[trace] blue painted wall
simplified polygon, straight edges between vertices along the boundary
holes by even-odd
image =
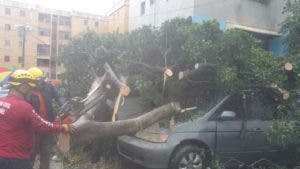
[[[280,37],[274,36],[268,40],[268,50],[274,54],[276,56],[284,56],[286,53],[283,44],[283,37],[285,36],[278,36]],[[206,21],[213,19],[214,18],[210,18],[201,16],[193,16],[192,19],[193,23],[200,23],[200,24]],[[227,30],[227,26],[225,21],[219,20],[216,21],[220,24],[220,28],[222,31],[226,31]]]
[[[211,20],[214,18],[210,18],[201,16],[193,16],[192,19],[193,23],[200,23],[200,24],[204,22],[205,21]],[[224,21],[217,20],[218,24],[219,22],[220,28],[223,32],[224,31],[226,30],[226,22]]]
[[[286,53],[286,51],[284,47],[283,42],[284,36],[280,36],[278,37],[274,37],[269,40],[269,48],[268,46],[269,51],[271,51],[274,55],[279,56],[284,56]]]

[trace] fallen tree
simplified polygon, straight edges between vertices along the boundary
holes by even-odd
[[[125,120],[118,121],[114,122],[98,122],[87,119],[83,117],[78,120],[73,124],[77,131],[75,135],[77,141],[83,141],[101,137],[113,136],[117,136],[127,134],[132,134],[137,132],[164,118],[168,117],[177,113],[182,112],[178,103],[169,103],[144,114],[136,118]]]
[[[79,110],[80,117],[72,124],[76,131],[76,132],[72,134],[71,141],[73,144],[77,144],[81,143],[95,139],[99,139],[110,136],[116,136],[135,133],[141,130],[162,119],[173,115],[177,113],[181,112],[180,104],[173,102],[157,108],[142,115],[138,117],[132,119],[124,120],[113,122],[109,121],[113,115],[109,110],[113,109],[111,105],[107,104],[112,101],[110,99],[113,97],[116,103],[114,104],[119,104],[118,98],[116,99],[119,94],[126,96],[130,93],[130,88],[123,82],[119,79],[108,64],[106,62],[105,67],[105,74],[101,77],[96,77],[96,78],[86,98],[82,100],[84,103],[84,107],[80,112]],[[65,134],[61,134],[59,142],[59,147],[64,151],[68,151],[70,146],[70,136]]]

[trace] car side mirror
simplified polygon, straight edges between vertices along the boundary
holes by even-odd
[[[226,120],[231,120],[236,118],[236,113],[232,111],[223,111],[220,116],[219,118],[221,121]]]

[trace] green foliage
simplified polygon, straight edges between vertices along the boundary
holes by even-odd
[[[299,21],[300,15],[300,1],[298,0],[296,0],[292,3],[287,3],[286,7],[284,9],[283,13],[287,15],[287,16],[283,23],[282,28],[282,33],[286,36],[285,39],[285,44],[290,55],[298,55],[300,52],[300,40],[299,36],[300,32],[300,25]]]
[[[189,84],[178,80],[176,76],[169,78],[164,84],[163,75],[158,73],[154,73],[147,69],[143,68],[140,63],[145,64],[155,67],[171,67],[174,73],[184,70],[192,68],[195,63],[209,63],[217,66],[217,72],[218,76],[216,84],[220,93],[227,93],[238,90],[250,84],[261,85],[268,85],[272,83],[282,86],[285,79],[284,73],[281,69],[283,63],[283,59],[275,58],[269,52],[265,51],[261,48],[261,42],[246,32],[234,29],[223,32],[219,29],[218,23],[214,20],[205,22],[201,24],[192,23],[191,18],[185,19],[177,19],[165,22],[158,30],[148,25],[127,34],[107,34],[99,36],[91,32],[84,35],[76,39],[69,45],[65,48],[60,58],[61,62],[65,65],[66,71],[63,77],[72,96],[82,96],[87,90],[93,78],[92,73],[93,69],[98,75],[103,73],[102,65],[106,62],[112,65],[117,74],[121,74],[127,76],[134,95],[139,95],[144,105],[149,108],[158,106],[167,102],[176,100],[181,101],[184,93]]]
[[[96,48],[101,45],[100,37],[95,33],[90,32],[76,39],[70,44],[64,48],[62,54],[58,59],[62,62],[65,68],[65,72],[62,76],[65,83],[64,84],[68,91],[70,91],[71,96],[81,96],[88,91],[89,85],[85,85],[91,83],[90,71],[90,67],[95,65],[97,57],[95,56]]]
[[[296,1],[294,6],[288,6],[284,11],[293,14],[286,19],[283,26],[283,33],[288,35],[285,42],[292,57],[282,58],[274,57],[270,52],[263,50],[261,42],[247,32],[235,29],[225,31],[221,31],[217,22],[213,20],[205,22],[201,24],[192,23],[191,18],[185,19],[176,19],[163,23],[159,30],[149,26],[146,26],[126,34],[107,34],[99,36],[92,32],[83,35],[73,40],[63,51],[59,59],[63,63],[66,70],[63,76],[64,86],[71,93],[71,97],[78,96],[84,96],[93,80],[93,70],[99,75],[103,74],[102,66],[107,61],[117,73],[127,76],[127,82],[132,90],[132,95],[136,95],[140,96],[142,104],[147,108],[153,108],[170,101],[178,101],[185,102],[184,106],[188,104],[190,98],[183,95],[191,85],[187,82],[178,80],[176,75],[179,71],[191,69],[195,63],[208,63],[216,65],[217,71],[216,86],[218,94],[231,93],[239,90],[249,85],[265,85],[276,84],[280,87],[284,86],[287,80],[287,76],[282,68],[285,62],[289,61],[293,63],[295,71],[299,73],[300,67],[299,41],[300,26],[299,22],[300,18],[300,1]],[[271,141],[275,141],[284,146],[291,138],[300,140],[299,127],[298,122],[288,120],[284,121],[274,121],[274,125],[270,130],[270,135]],[[163,68],[168,67],[172,69],[176,76],[167,79],[164,84],[163,74],[154,73],[149,70],[144,68],[142,64]],[[279,106],[278,111],[283,113],[279,116],[284,118],[288,111],[286,106]],[[191,98],[204,104],[205,98]],[[298,79],[295,91],[299,90],[300,84]],[[201,94],[198,90],[194,90],[195,95]]]
[[[289,101],[282,102],[282,104],[278,106],[277,110],[278,112],[278,119],[275,120],[270,129],[269,134],[270,141],[274,142],[286,149],[293,147],[293,152],[299,143],[300,137],[300,125],[299,121],[300,117],[300,112],[294,109],[291,98]],[[283,13],[287,15],[287,16],[282,25],[281,31],[284,36],[284,41],[289,57],[283,58],[281,61],[282,64],[276,65],[276,64],[281,62],[274,62],[273,58],[270,62],[270,66],[279,66],[284,64],[282,63],[291,62],[293,65],[293,70],[296,74],[300,72],[299,66],[300,60],[300,52],[299,48],[300,44],[300,26],[299,22],[300,18],[300,1],[298,0],[292,1],[294,2],[287,1],[287,5],[284,9]],[[278,74],[278,72],[283,72],[278,70],[274,74],[272,78],[278,84],[283,86],[289,83],[287,77],[282,74]],[[299,92],[300,90],[299,78],[296,77],[296,84],[292,91],[290,92],[294,93]]]

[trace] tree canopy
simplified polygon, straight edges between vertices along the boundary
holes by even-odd
[[[148,26],[143,27],[127,34],[112,34],[98,35],[92,32],[85,34],[74,39],[69,45],[65,47],[59,59],[65,67],[67,71],[62,75],[68,91],[71,91],[71,96],[83,95],[86,91],[93,78],[94,73],[101,75],[103,63],[108,62],[120,74],[124,75],[133,90],[133,94],[141,96],[144,104],[148,107],[155,107],[170,101],[179,101],[189,84],[178,79],[176,74],[180,71],[185,70],[192,69],[196,63],[207,63],[216,65],[217,72],[216,85],[219,93],[227,93],[235,90],[239,90],[250,84],[255,85],[268,85],[274,83],[282,87],[286,81],[286,77],[282,68],[286,61],[285,58],[273,57],[271,53],[261,48],[261,42],[255,38],[249,33],[241,30],[233,29],[221,31],[217,22],[213,20],[200,24],[192,22],[191,18],[183,19],[178,18],[164,23],[159,29]],[[175,75],[169,78],[164,82],[163,74],[152,71],[144,65],[157,68],[171,68]]]

